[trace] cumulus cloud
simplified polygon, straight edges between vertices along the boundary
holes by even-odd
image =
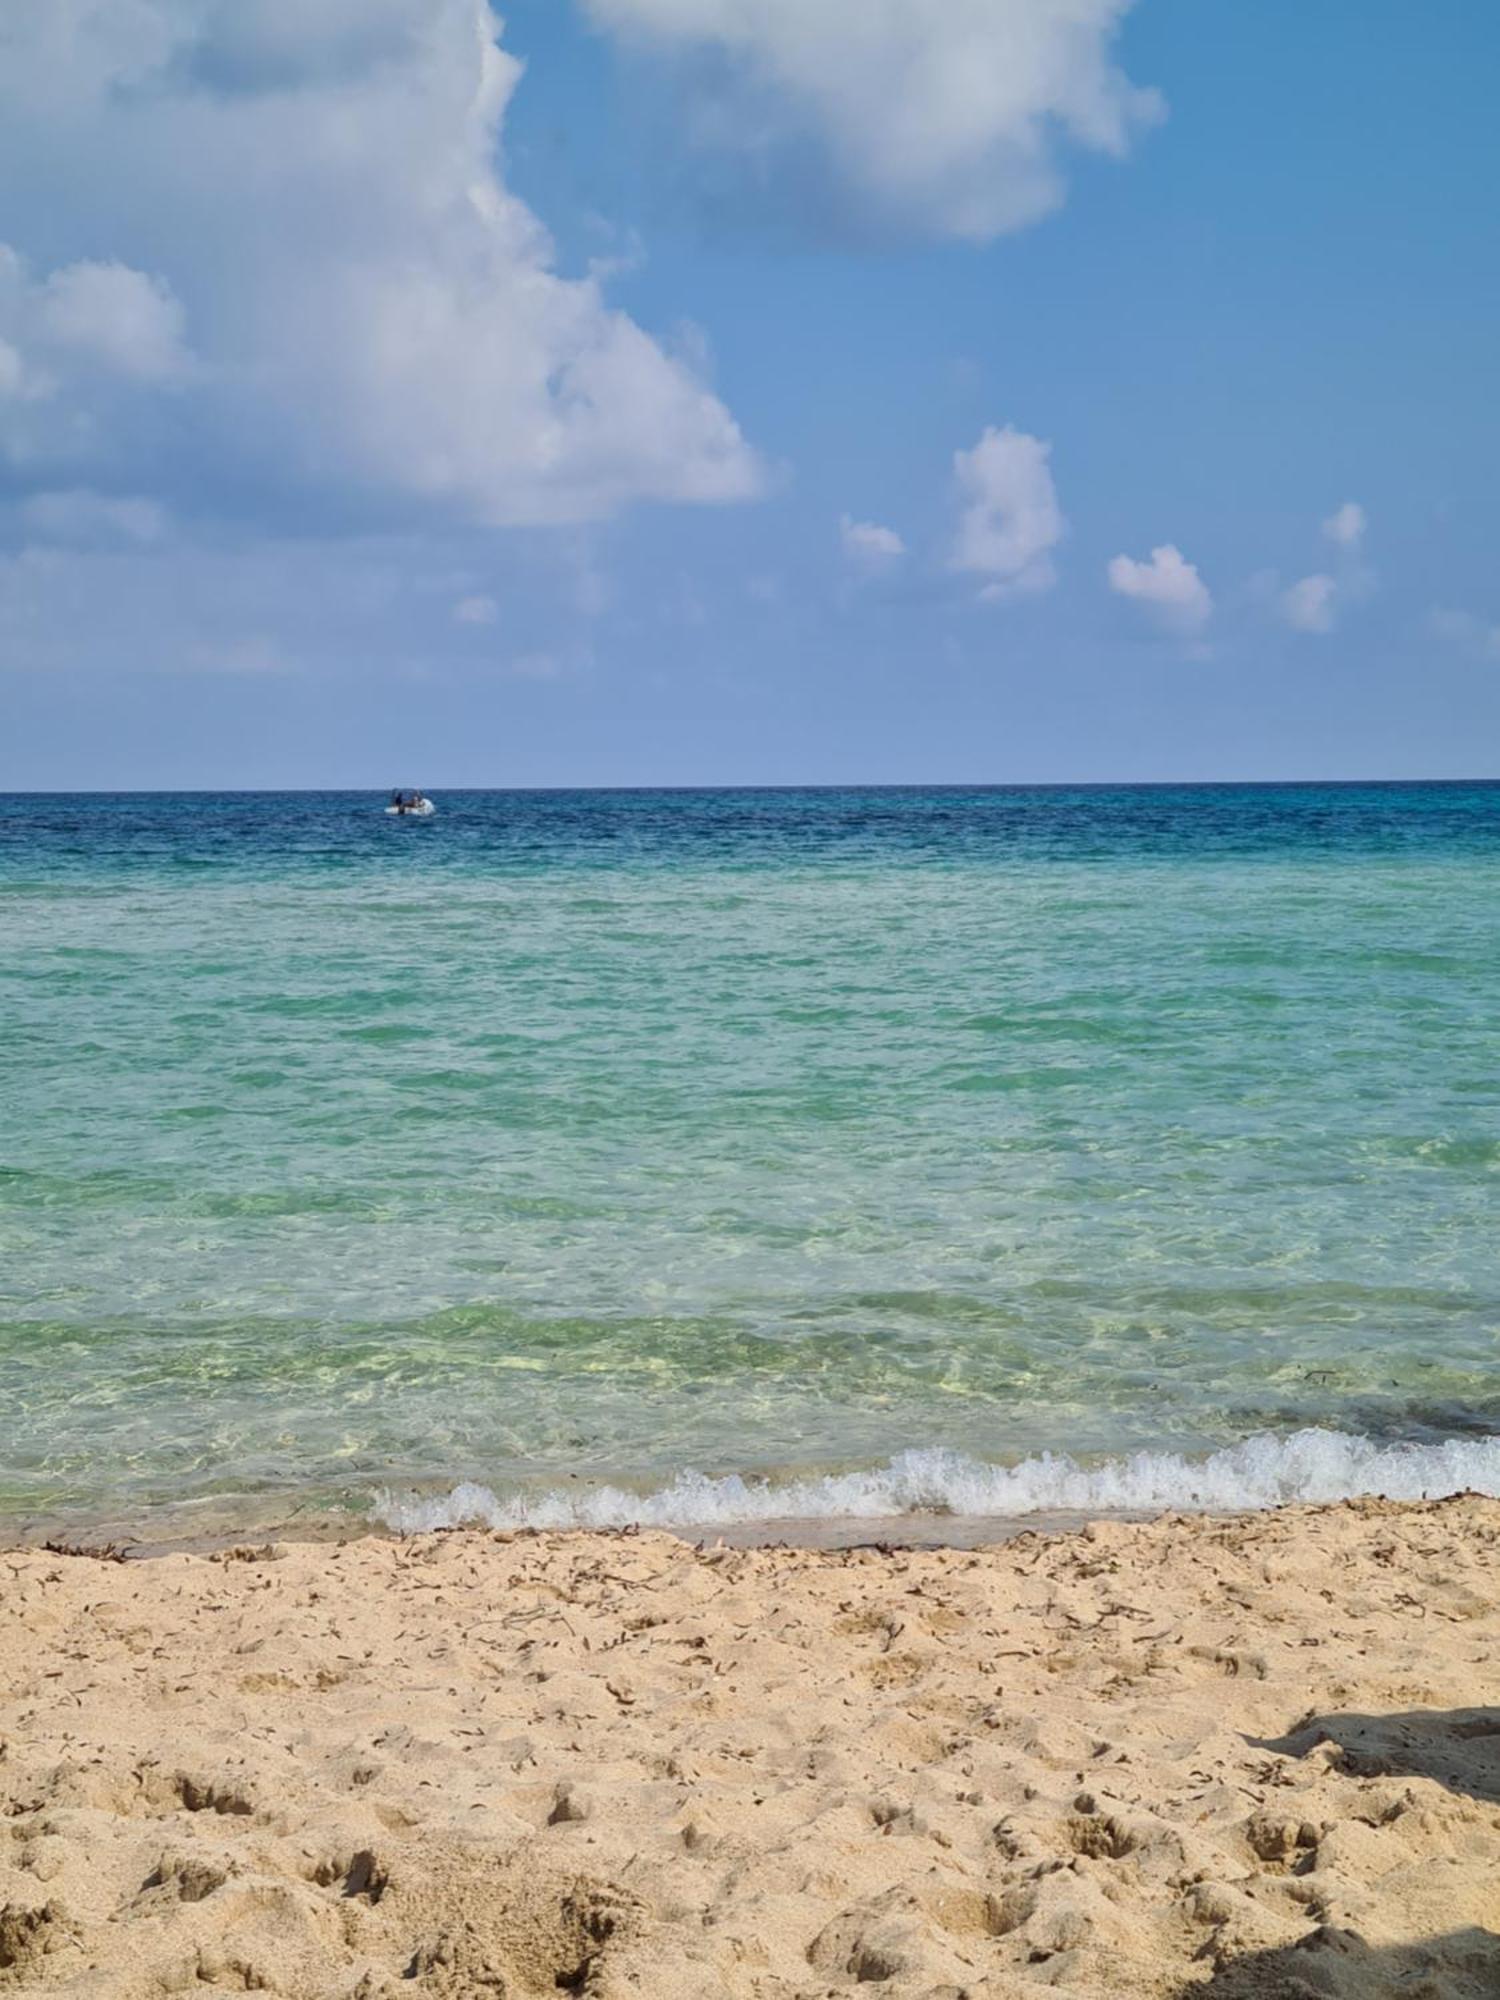
[[[1159,93],[1134,86],[1115,61],[1112,44],[1131,0],[792,0],[585,0],[595,20],[632,44],[682,59],[693,135],[704,144],[740,152],[763,179],[779,157],[804,157],[810,141],[857,205],[890,225],[981,242],[1036,220],[1058,206],[1066,193],[1062,159],[1069,147],[1121,157],[1137,133],[1164,113]]]
[[[896,531],[880,524],[857,521],[845,513],[840,522],[840,534],[843,551],[852,561],[871,568],[883,566],[906,554],[905,543]]]
[[[562,277],[540,221],[505,185],[497,164],[502,125],[521,72],[484,0],[222,0],[17,0],[0,25],[0,227],[20,248],[0,262],[0,446],[26,465],[158,462],[164,478],[217,477],[227,489],[288,485],[368,510],[411,508],[484,525],[597,519],[632,501],[720,502],[756,492],[761,467],[692,354],[672,351],[607,301],[599,277]],[[45,217],[52,269],[29,269],[16,218]]]
[[[81,262],[59,269],[40,290],[38,319],[43,340],[123,376],[149,382],[168,380],[184,371],[187,359],[182,337],[182,307],[162,280],[119,262]]]
[[[1376,571],[1362,560],[1361,552],[1369,524],[1365,508],[1358,502],[1346,501],[1320,523],[1322,535],[1336,550],[1333,573],[1319,571],[1303,577],[1273,594],[1276,608],[1283,622],[1295,631],[1312,635],[1326,635],[1335,629],[1346,609],[1368,597],[1376,587]]]
[[[1196,636],[1205,629],[1213,613],[1213,598],[1197,569],[1173,543],[1154,547],[1149,560],[1143,561],[1119,554],[1106,566],[1110,589],[1141,604],[1164,629],[1185,636]]]
[[[163,279],[118,262],[80,261],[38,274],[15,248],[0,241],[0,457],[18,466],[77,463],[96,456],[120,400],[147,388],[161,391],[186,377],[192,361],[183,338],[182,306]]]
[[[1283,592],[1280,599],[1280,608],[1285,622],[1294,630],[1310,634],[1326,634],[1334,629],[1340,589],[1337,579],[1325,573],[1316,573],[1300,579]]]
[[[493,597],[482,594],[474,594],[459,599],[452,608],[452,618],[455,623],[472,626],[491,626],[498,620],[499,606]]]
[[[1008,426],[1003,429],[987,428],[974,448],[954,454],[954,469],[961,510],[957,535],[948,567],[987,579],[980,593],[984,599],[1044,591],[1057,580],[1051,553],[1067,531],[1050,469],[1051,444]]]
[[[1365,509],[1358,502],[1346,501],[1322,522],[1322,530],[1325,537],[1339,548],[1352,552],[1360,546],[1368,525]]]

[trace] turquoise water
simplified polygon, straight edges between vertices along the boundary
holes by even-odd
[[[697,1518],[1112,1502],[1500,1482],[1500,786],[1432,786],[440,795],[434,821],[391,821],[367,794],[10,798],[0,828],[5,1136],[0,1191],[0,1511],[8,1518],[131,1518],[202,1503],[250,1520],[311,1508],[381,1509],[396,1520]]]

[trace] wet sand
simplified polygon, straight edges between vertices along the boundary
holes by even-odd
[[[217,1555],[250,1542],[326,1544],[373,1538],[407,1540],[399,1531],[363,1515],[312,1508],[291,1517],[272,1515],[249,1526],[231,1510],[158,1509],[141,1516],[99,1519],[69,1515],[22,1522],[8,1538],[17,1546],[85,1552],[104,1550],[137,1561],[173,1554]],[[1051,1536],[1083,1530],[1094,1516],[1060,1511],[1009,1516],[920,1513],[827,1519],[787,1518],[730,1524],[680,1524],[657,1532],[702,1547],[718,1544],[739,1548],[777,1547],[834,1550],[868,1547],[893,1549],[971,1549],[996,1546],[1024,1534]],[[1148,1518],[1124,1513],[1111,1517],[1122,1521]],[[595,1531],[566,1530],[568,1536]]]

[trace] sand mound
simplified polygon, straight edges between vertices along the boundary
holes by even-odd
[[[1222,1521],[1171,1519],[976,1552],[698,1550],[658,1535],[469,1535],[119,1564],[19,1551],[0,1556],[0,1991],[120,2000],[262,1992],[295,2000],[541,2000],[541,1996],[822,2000],[863,1991],[933,2000],[1031,1995],[1472,2000],[1500,1991],[1500,1506],[1471,1498],[1436,1504],[1367,1503]]]

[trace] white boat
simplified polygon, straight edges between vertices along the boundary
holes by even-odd
[[[387,814],[393,816],[406,816],[429,817],[435,814],[436,809],[431,800],[419,791],[401,791],[393,793],[391,801],[385,809]]]

